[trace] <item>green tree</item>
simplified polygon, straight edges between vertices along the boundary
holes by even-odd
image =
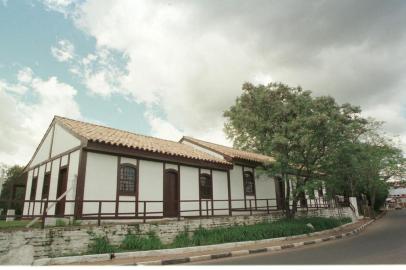
[[[8,203],[3,201],[7,201],[11,198],[13,190],[13,185],[24,185],[23,171],[23,167],[16,165],[9,167],[3,167],[2,172],[3,183],[0,196],[0,200],[2,200],[0,207],[4,209],[8,206]],[[24,199],[24,189],[16,189],[15,199]],[[22,207],[22,203],[15,203],[10,206],[16,210],[16,214],[21,214]]]
[[[323,174],[322,169],[328,157],[337,151],[345,137],[353,137],[355,132],[362,128],[363,119],[359,115],[361,109],[348,104],[338,105],[332,97],[312,97],[311,91],[304,91],[299,87],[290,87],[281,83],[272,83],[266,86],[262,85],[255,86],[246,82],[243,86],[243,93],[236,101],[224,114],[226,118],[225,131],[228,137],[233,140],[235,147],[263,153],[274,157],[276,162],[265,168],[266,173],[280,175],[286,186],[285,210],[288,217],[293,217],[297,209],[297,203],[304,195],[306,188],[313,187],[319,183]]]

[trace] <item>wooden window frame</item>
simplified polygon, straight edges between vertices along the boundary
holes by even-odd
[[[118,167],[117,180],[117,192],[119,196],[136,196],[138,187],[137,185],[138,181],[138,170],[137,166],[134,165],[129,163],[123,163]],[[125,167],[128,167],[133,169],[135,170],[134,177],[134,190],[132,191],[123,191],[120,189],[121,177],[121,169]]]
[[[199,176],[199,194],[200,200],[212,200],[213,198],[213,183],[212,176],[210,174],[206,173],[201,173]],[[206,177],[210,182],[210,192],[209,196],[205,197],[203,195],[201,181],[201,177]]]
[[[30,192],[30,200],[35,200],[36,196],[36,192],[38,183],[38,176],[36,176],[32,178],[32,180]],[[34,184],[35,182],[35,186]]]
[[[244,193],[245,196],[256,196],[256,187],[254,175],[252,172],[248,171],[244,171],[243,174]],[[250,191],[248,194],[247,189],[247,179],[246,174],[249,174],[252,181],[253,188],[253,192],[251,193]]]

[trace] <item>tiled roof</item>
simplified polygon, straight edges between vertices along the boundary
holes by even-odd
[[[185,140],[193,143],[197,145],[227,157],[234,159],[239,159],[256,162],[265,163],[273,162],[274,158],[264,155],[252,152],[245,151],[209,142],[201,140],[186,136],[184,136],[181,141]]]
[[[70,119],[63,117],[55,116],[56,121],[72,131],[74,133],[89,141],[107,144],[117,146],[121,146],[130,148],[158,153],[166,155],[182,157],[219,164],[227,165],[231,165],[230,163],[222,159],[213,156],[204,152],[197,150],[191,146],[172,141],[137,134],[126,131],[116,129],[99,125],[84,122]]]

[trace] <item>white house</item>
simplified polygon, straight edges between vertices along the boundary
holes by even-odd
[[[279,188],[272,178],[258,174],[256,168],[262,164],[272,162],[272,157],[234,149],[184,136],[180,142],[169,141],[61,117],[55,116],[32,158],[25,169],[27,176],[25,201],[23,213],[25,217],[42,215],[47,199],[49,209],[47,216],[74,217],[78,219],[96,218],[99,214],[105,218],[141,218],[145,215],[149,218],[192,216],[230,215],[250,209],[263,210],[277,207],[276,192]]]

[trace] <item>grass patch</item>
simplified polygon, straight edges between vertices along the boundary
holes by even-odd
[[[9,221],[1,220],[0,223],[0,229],[17,228],[22,228],[26,226],[30,221],[31,220],[19,220]]]
[[[102,237],[98,237],[94,238],[92,243],[89,246],[89,254],[95,254],[112,253],[116,251],[116,248],[112,245],[109,242],[106,236]]]
[[[149,232],[147,236],[143,236],[131,234],[126,235],[126,237],[124,238],[120,247],[123,250],[149,250],[160,249],[164,248],[164,246],[158,236],[153,232]]]
[[[267,239],[290,236],[311,233],[317,231],[326,230],[351,222],[350,218],[337,219],[333,218],[311,217],[313,218],[301,218],[290,220],[284,219],[272,222],[261,223],[253,225],[243,226],[240,225],[228,227],[211,229],[209,230],[201,227],[193,233],[193,234],[190,238],[186,232],[181,232],[175,239],[171,245],[173,247],[177,247],[196,246],[217,244],[230,242],[234,242]],[[305,226],[309,223],[313,224],[314,230],[307,226]]]

